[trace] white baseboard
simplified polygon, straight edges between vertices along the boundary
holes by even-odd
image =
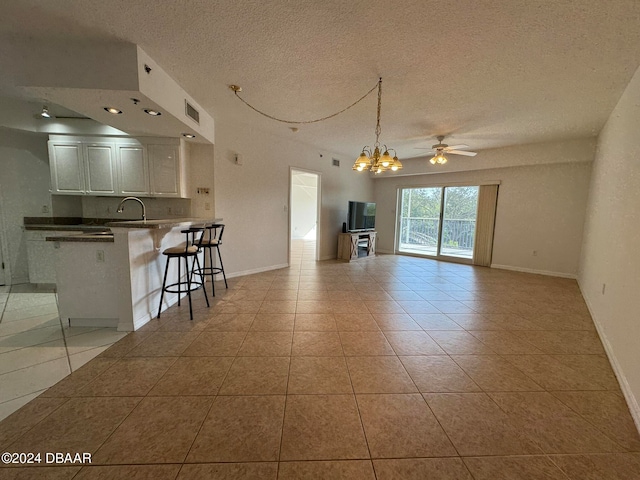
[[[288,263],[283,264],[275,265],[260,268],[247,270],[238,272],[230,273],[226,273],[227,279],[242,276],[254,274],[274,270],[290,267]]]
[[[632,391],[610,343],[598,319],[595,315],[588,297],[584,293],[585,291],[578,280],[579,287],[602,343],[606,354],[617,378],[626,401],[631,415],[639,432],[640,432],[640,406]]]
[[[561,272],[557,272],[545,270],[541,270],[519,267],[511,266],[509,265],[491,264],[491,268],[501,269],[513,271],[543,275],[564,278],[577,279],[577,275]]]

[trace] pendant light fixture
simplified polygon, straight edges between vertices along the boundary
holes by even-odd
[[[44,105],[40,114],[41,117],[46,118],[51,118],[51,115],[47,106],[45,105]]]
[[[376,139],[373,149],[368,146],[363,147],[361,155],[356,160],[352,168],[353,170],[360,171],[371,170],[374,174],[378,174],[388,170],[395,171],[402,169],[402,164],[398,158],[395,150],[387,147],[386,145],[380,145],[379,138],[381,133],[380,120],[381,114],[382,82],[382,78],[379,78],[378,87],[377,122],[375,131]],[[393,151],[395,157],[391,157],[389,150]],[[381,146],[383,152],[381,155]]]

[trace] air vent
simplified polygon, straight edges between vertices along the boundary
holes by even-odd
[[[332,165],[335,166],[339,167],[340,165],[340,161],[338,159],[332,158]]]
[[[185,112],[187,116],[193,120],[198,124],[199,124],[199,111],[196,109],[190,104],[189,104],[187,100],[185,100]]]

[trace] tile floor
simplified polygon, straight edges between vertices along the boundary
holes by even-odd
[[[208,310],[198,298],[194,322],[188,320],[188,307],[175,307],[137,332],[128,335],[0,423],[0,452],[92,452],[92,466],[73,465],[0,468],[0,478],[9,478],[300,479],[589,480],[640,479],[640,439],[575,281],[404,257],[382,255],[351,263],[313,262],[313,247],[305,244],[296,251],[290,268],[231,280],[228,291],[218,286],[216,300]]]
[[[59,319],[55,292],[51,289],[39,288],[35,285],[24,284],[8,287],[0,286],[0,420],[8,416],[57,382],[89,361],[125,335],[112,329],[104,329],[71,327]]]

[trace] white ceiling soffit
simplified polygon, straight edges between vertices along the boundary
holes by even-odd
[[[94,42],[40,42],[31,40],[24,42],[13,42],[11,50],[5,56],[11,67],[15,89],[24,98],[39,98],[45,103],[53,103],[87,116],[96,121],[132,135],[178,137],[185,133],[195,134],[193,141],[205,143],[214,142],[214,129],[213,118],[191,97],[154,61],[140,48],[133,44]],[[199,124],[186,115],[186,101],[199,112]],[[116,115],[106,112],[104,107],[115,107],[123,113]],[[158,111],[162,114],[156,117],[146,114],[145,109]]]
[[[244,99],[273,115],[291,119],[306,119],[328,115],[349,105],[383,77],[382,142],[396,149],[402,160],[421,153],[414,148],[434,145],[436,135],[446,135],[447,144],[467,144],[472,151],[508,146],[597,136],[640,62],[640,2],[636,0],[535,0],[527,1],[501,0],[438,0],[355,0],[351,1],[281,0],[262,2],[243,0],[200,1],[185,3],[138,0],[130,2],[111,0],[23,0],[3,3],[0,40],[27,37],[49,42],[64,41],[76,43],[117,41],[140,45],[207,111],[215,113],[217,121],[229,121],[281,135],[353,158],[374,141],[376,94],[336,118],[316,124],[301,125],[294,138],[288,125],[261,117],[240,102],[228,88],[229,83],[242,85]],[[2,77],[11,78],[12,74],[3,68]],[[127,74],[117,80],[130,84]]]

